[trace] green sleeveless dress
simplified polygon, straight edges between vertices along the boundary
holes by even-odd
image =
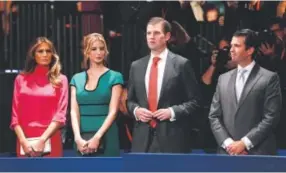
[[[111,70],[109,70],[102,74],[98,80],[97,87],[93,90],[86,90],[85,86],[87,82],[88,76],[86,71],[81,72],[74,75],[71,80],[70,85],[76,87],[76,98],[79,106],[80,118],[80,129],[81,133],[88,132],[92,132],[96,131],[101,127],[107,116],[109,111],[109,104],[111,99],[112,91],[112,87],[116,85],[123,85],[123,77],[121,73]],[[105,140],[105,147],[104,154],[99,156],[120,156],[119,138],[118,129],[115,120],[104,136]],[[74,146],[76,150],[76,145],[74,145]]]

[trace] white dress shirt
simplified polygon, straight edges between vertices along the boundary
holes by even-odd
[[[244,68],[239,65],[238,64],[237,72],[238,72],[237,74],[235,88],[242,88],[242,91],[248,78],[252,70],[255,65],[255,61],[252,61],[250,64],[245,67]],[[247,149],[248,150],[249,150],[254,147],[251,141],[250,141],[246,136],[241,139],[242,141],[245,145]],[[243,70],[244,69],[247,71],[244,74],[245,81],[243,85],[244,86],[237,86],[242,84],[239,82],[240,78],[239,72]],[[235,141],[232,140],[234,139],[228,138],[223,142],[222,147],[225,149],[231,144]],[[243,92],[239,93],[238,93],[236,89],[236,94],[238,95],[242,93]],[[239,95],[238,99],[240,97]]]
[[[161,52],[158,56],[156,56],[151,53],[151,54],[146,71],[145,78],[145,82],[146,94],[148,97],[149,86],[149,82],[151,67],[153,62],[153,58],[155,57],[159,57],[160,59],[158,62],[158,71],[157,92],[157,101],[159,101],[160,95],[161,90],[162,86],[163,79],[165,67],[166,65],[167,57],[169,50],[166,48],[165,50]],[[171,112],[171,117],[170,121],[175,121],[175,114],[173,109],[171,108],[169,108]],[[137,120],[136,114],[135,113],[138,107],[136,107],[133,112]]]

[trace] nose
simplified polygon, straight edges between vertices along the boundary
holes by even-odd
[[[43,51],[43,55],[42,53],[43,56],[47,56],[47,51]]]
[[[230,51],[231,52],[233,52],[233,46],[231,46]]]
[[[101,52],[100,50],[96,50],[96,54],[98,55],[102,53]]]
[[[148,36],[150,39],[154,39],[154,33],[149,33]]]

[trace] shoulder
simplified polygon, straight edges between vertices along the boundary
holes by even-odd
[[[184,57],[171,51],[168,52],[168,57],[169,55],[172,59],[173,62],[174,60],[177,64],[181,65],[185,66],[183,65],[189,64],[190,66],[191,62],[191,61]]]
[[[237,71],[237,68],[235,68],[231,70],[223,73],[220,75],[223,77],[230,76]]]
[[[19,83],[17,84],[24,82],[22,81],[26,80],[27,74],[21,73],[20,73],[15,77],[14,82],[15,83]]]
[[[122,77],[123,76],[122,73],[121,73],[117,71],[112,70],[110,69],[109,71],[112,76],[117,77]]]
[[[264,68],[260,66],[259,67],[259,71],[262,75],[264,77],[268,78],[272,78],[272,77],[277,75],[277,73],[275,72],[273,72]]]
[[[123,83],[123,76],[120,72],[112,70],[109,70],[109,74],[110,72],[109,76],[112,82],[113,81],[122,81]]]
[[[67,82],[68,80],[66,75],[62,74],[60,74],[59,79],[63,82]]]
[[[147,55],[139,59],[132,62],[131,67],[137,66],[135,67],[140,66],[143,64],[141,63],[148,62],[148,60],[150,56],[151,55]]]
[[[81,72],[77,73],[72,76],[72,79],[77,80],[75,79],[80,79],[85,77],[86,73],[84,70],[83,72]]]
[[[15,80],[20,81],[18,80],[22,80],[28,75],[24,73],[20,73],[16,76]]]

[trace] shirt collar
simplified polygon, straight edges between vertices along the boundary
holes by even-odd
[[[158,57],[162,59],[160,60],[166,60],[168,53],[169,49],[168,51],[168,48],[166,48],[157,56],[155,56],[155,55],[151,53],[151,59],[155,58],[153,57]]]
[[[245,70],[247,71],[245,72],[251,72],[251,71],[253,68],[256,62],[253,60],[250,64],[245,67],[240,67],[242,66],[238,65],[238,72],[239,72],[244,69]]]

